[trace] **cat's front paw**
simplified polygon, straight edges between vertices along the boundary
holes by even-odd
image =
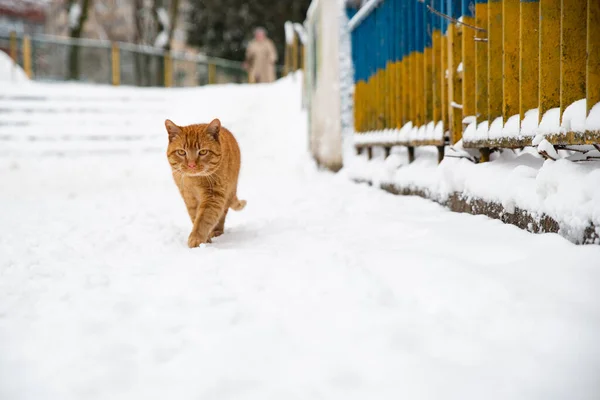
[[[203,238],[200,234],[193,232],[189,235],[188,241],[188,245],[190,248],[194,248],[199,246],[200,244],[210,242],[207,238]]]

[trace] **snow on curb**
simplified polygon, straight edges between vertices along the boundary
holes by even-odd
[[[427,140],[443,140],[443,122],[436,123],[432,122],[418,127],[413,126],[412,122],[408,122],[399,129],[387,129],[354,134],[354,143],[360,145],[395,143],[412,141]]]
[[[575,163],[561,158],[556,161],[546,160],[529,153],[517,155],[511,151],[505,151],[495,161],[479,164],[475,164],[465,159],[455,158],[446,158],[438,165],[435,151],[422,149],[414,162],[409,164],[401,149],[394,148],[390,157],[384,160],[381,153],[374,153],[373,160],[367,160],[365,155],[359,155],[345,168],[347,175],[352,179],[371,182],[376,186],[387,184],[403,189],[424,192],[431,199],[444,203],[452,196],[457,194],[467,199],[478,199],[502,205],[506,212],[513,213],[516,209],[525,210],[534,216],[540,218],[545,215],[555,220],[561,227],[561,235],[574,242],[581,242],[589,226],[600,227],[600,162]]]

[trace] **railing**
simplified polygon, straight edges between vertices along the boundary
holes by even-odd
[[[24,70],[29,77],[36,80],[55,81],[75,80],[86,82],[118,85],[182,87],[219,83],[241,83],[249,81],[242,63],[218,58],[164,51],[158,48],[125,43],[86,39],[76,39],[43,35],[31,37],[13,35],[0,35],[0,49],[8,53]]]
[[[442,159],[445,144],[454,144],[462,139],[464,147],[481,149],[481,160],[486,162],[490,149],[501,147],[514,148],[536,145],[544,140],[558,147],[571,145],[600,143],[600,0],[369,0],[351,19],[353,61],[355,69],[355,145],[357,149],[398,145],[409,146],[409,158],[414,158],[414,146],[437,145]]]
[[[286,43],[284,58],[284,74],[287,75],[288,73],[296,71],[303,68],[304,64],[306,35],[303,25],[298,23],[293,23],[290,21],[286,21],[284,27]]]

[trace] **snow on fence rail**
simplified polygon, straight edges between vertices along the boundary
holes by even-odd
[[[76,79],[82,81],[117,85],[121,84],[139,86],[195,86],[214,83],[238,83],[247,82],[247,74],[240,62],[201,55],[192,55],[188,53],[167,52],[160,48],[151,46],[82,38],[78,39],[46,35],[22,36],[0,34],[0,49],[9,54],[25,71],[32,79],[60,81],[70,79],[68,56],[74,48],[78,48],[79,75]]]
[[[600,143],[600,3],[596,0],[492,0],[385,0],[377,1],[371,0],[356,12],[349,25],[352,35],[352,54],[355,70],[355,146],[359,152],[364,148],[399,145],[409,146],[409,157],[414,154],[414,146],[433,145],[438,147],[441,160],[446,143],[454,144],[462,139],[464,148],[480,148],[483,162],[487,160],[490,148],[516,148],[541,144],[562,146]]]

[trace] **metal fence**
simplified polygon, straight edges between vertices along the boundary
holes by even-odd
[[[442,157],[445,143],[453,144],[462,139],[465,147],[480,148],[483,162],[487,159],[490,148],[515,148],[534,145],[539,134],[556,146],[600,143],[600,131],[585,122],[593,106],[600,103],[600,0],[370,0],[358,10],[351,11],[352,53],[355,70],[355,119],[356,147],[406,145],[410,150],[419,145],[436,145]],[[576,125],[574,114],[581,114]],[[371,131],[379,134],[360,136]]]
[[[25,71],[32,79],[46,81],[57,81],[74,80],[102,84],[145,86],[171,86],[175,87],[196,86],[217,83],[241,83],[248,82],[248,77],[242,63],[218,58],[164,51],[158,48],[125,43],[86,39],[77,39],[39,35],[32,37],[12,35],[0,35],[0,49],[9,54]]]

